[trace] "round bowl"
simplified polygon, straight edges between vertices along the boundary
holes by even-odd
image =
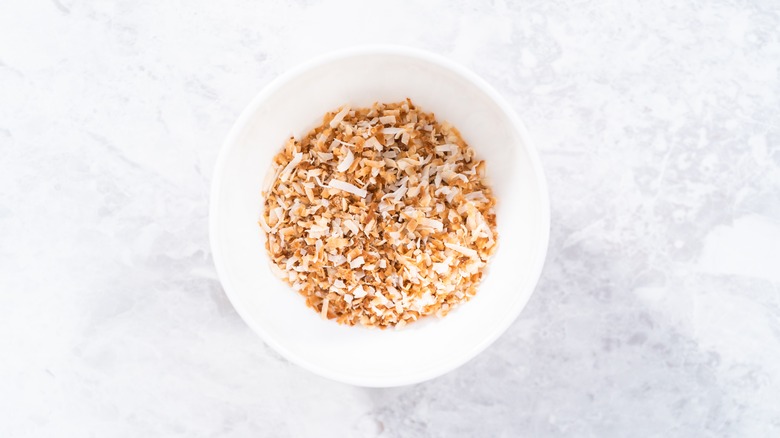
[[[536,286],[546,255],[549,233],[549,200],[541,165],[524,126],[510,107],[491,86],[466,68],[439,56],[419,50],[396,47],[361,47],[323,56],[281,75],[252,100],[230,131],[219,156],[213,178],[210,209],[210,237],[214,261],[224,289],[237,312],[264,341],[290,361],[326,378],[361,386],[384,387],[410,384],[437,377],[467,362],[496,340],[519,315]],[[305,305],[304,298],[274,276],[264,246],[264,236],[257,222],[262,208],[261,186],[272,159],[292,133],[298,138],[320,123],[325,113],[348,103],[354,108],[381,102],[399,101],[408,97],[424,111],[435,113],[438,120],[451,122],[486,165],[487,176],[496,196],[498,247],[476,296],[442,318],[427,317],[400,330],[383,330],[341,325],[324,319]]]

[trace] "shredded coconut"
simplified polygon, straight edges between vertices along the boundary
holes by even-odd
[[[351,150],[347,149],[347,154],[343,160],[341,161],[337,167],[337,171],[341,172],[345,172],[351,166],[354,161],[354,155]]]
[[[326,319],[333,319],[342,324],[400,328],[429,315],[444,316],[458,305],[474,296],[488,260],[497,248],[495,201],[491,190],[484,180],[484,162],[478,160],[453,126],[435,121],[432,114],[423,112],[408,101],[356,109],[344,107],[325,116],[321,125],[299,140],[290,139],[276,157],[263,185],[264,209],[258,222],[265,235],[273,272],[306,299],[306,303]]]
[[[342,181],[335,179],[331,179],[329,182],[327,187],[344,191],[353,194],[362,198],[365,198],[367,195],[367,191],[356,186],[350,183]]]
[[[345,106],[342,110],[337,113],[330,122],[329,125],[332,128],[336,128],[339,124],[346,116],[349,112],[350,111],[350,107],[349,106]]]
[[[280,179],[284,181],[288,180],[290,175],[297,165],[302,161],[303,154],[299,152],[294,154],[292,159],[285,167],[280,175]]]

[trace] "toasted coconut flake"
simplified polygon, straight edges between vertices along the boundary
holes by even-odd
[[[375,137],[371,136],[366,140],[365,145],[366,148],[370,148],[374,149],[378,151],[382,151],[384,147],[383,146]]]
[[[447,272],[450,268],[448,264],[444,263],[433,263],[432,265],[432,269],[437,273],[442,275],[447,273]]]
[[[452,153],[460,151],[458,145],[454,144],[444,144],[435,147],[436,152],[443,152]]]
[[[342,264],[347,263],[347,258],[344,256],[340,254],[336,254],[336,255],[332,254],[328,255],[328,260],[336,267],[341,265]]]
[[[329,126],[332,128],[336,128],[346,116],[349,112],[350,111],[350,107],[349,106],[345,106],[342,110],[338,112],[330,122]]]
[[[287,273],[274,263],[271,263],[270,266],[271,271],[275,274],[274,275],[281,279],[287,279],[288,275]]]
[[[354,234],[356,234],[360,231],[355,221],[351,220],[345,220],[343,223],[344,227]]]
[[[361,255],[350,262],[350,268],[354,269],[363,265],[364,265],[365,261],[363,257]]]
[[[404,132],[406,131],[402,128],[390,127],[386,127],[382,129],[382,133],[386,135],[396,135]]]
[[[394,192],[392,197],[395,202],[400,202],[401,200],[408,190],[406,186],[407,185],[404,185],[400,187]]]
[[[448,202],[452,203],[453,199],[460,193],[460,191],[457,187],[454,187],[446,194],[445,198]]]
[[[285,167],[280,175],[280,179],[283,181],[288,181],[289,177],[292,172],[303,159],[303,154],[299,152],[294,154],[292,160]]]
[[[465,199],[474,202],[488,202],[487,198],[482,191],[474,191],[476,192],[469,193],[465,195],[464,196]]]
[[[464,182],[467,183],[469,182],[468,178],[466,175],[459,173],[454,173],[453,175],[452,173],[452,178],[449,180],[451,181],[455,179],[459,179]]]
[[[393,115],[388,115],[390,116],[385,116],[379,117],[379,122],[383,124],[395,125],[396,123],[396,117]]]
[[[341,161],[337,167],[337,171],[341,172],[345,172],[351,166],[354,161],[354,155],[351,150],[347,149],[347,154],[343,160]]]
[[[263,216],[264,215],[261,215],[258,221],[261,226],[266,233],[272,233],[272,230],[266,222]]]
[[[274,181],[278,178],[278,169],[275,165],[272,171],[271,171],[267,173],[263,183],[263,192],[266,192],[270,190]]]
[[[435,219],[425,218],[421,218],[419,221],[420,225],[437,230],[438,231],[442,231],[444,227],[444,224],[440,221]]]
[[[366,236],[370,235],[370,234],[374,227],[376,223],[376,221],[372,219],[365,227],[364,230],[364,234],[365,232]]]
[[[364,289],[362,285],[358,285],[354,290],[352,293],[353,297],[358,299],[367,296],[367,291]]]
[[[323,319],[327,319],[329,300],[330,299],[326,298],[323,301],[321,310],[320,314]]]
[[[344,191],[355,195],[364,199],[367,195],[367,191],[349,183],[335,179],[331,179],[329,182],[327,187],[330,188]]]
[[[317,238],[321,237],[325,235],[329,232],[329,228],[326,226],[311,225],[307,231],[309,236],[313,238]]]
[[[335,139],[334,142],[335,143],[345,146],[350,147],[355,147],[355,144],[350,143],[337,139]]]
[[[460,245],[445,242],[444,245],[449,248],[454,250],[473,259],[478,259],[479,256],[476,250]]]

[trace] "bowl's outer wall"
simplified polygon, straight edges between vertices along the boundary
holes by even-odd
[[[214,175],[210,213],[212,250],[219,275],[229,298],[243,319],[269,344],[289,360],[325,377],[362,386],[394,386],[418,382],[444,373],[466,362],[494,341],[515,320],[533,291],[545,258],[549,232],[549,205],[543,171],[526,131],[507,104],[484,81],[454,63],[428,53],[402,48],[363,48],[329,55],[304,65],[277,79],[255,98],[236,123],[223,146]],[[377,101],[398,101],[409,97],[423,110],[434,112],[439,121],[447,120],[457,127],[479,158],[486,160],[488,177],[498,200],[497,212],[499,248],[476,297],[441,319],[429,318],[400,330],[376,330],[343,326],[319,318],[300,297],[271,273],[257,220],[262,207],[261,186],[272,159],[290,135],[301,136],[320,122],[324,114],[346,104],[353,107],[368,106]]]

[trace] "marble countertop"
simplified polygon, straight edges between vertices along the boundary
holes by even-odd
[[[777,1],[533,1],[329,2],[314,0],[279,2],[9,0],[0,6],[0,437],[269,436],[282,437],[623,436],[780,436],[780,11]],[[493,346],[463,367],[431,382],[393,389],[364,389],[328,381],[289,364],[257,338],[232,309],[214,273],[207,236],[208,188],[219,145],[244,105],[276,75],[314,55],[360,43],[399,43],[439,52],[473,69],[506,96],[535,137],[549,180],[552,204],[551,247],[539,286],[521,317]]]

